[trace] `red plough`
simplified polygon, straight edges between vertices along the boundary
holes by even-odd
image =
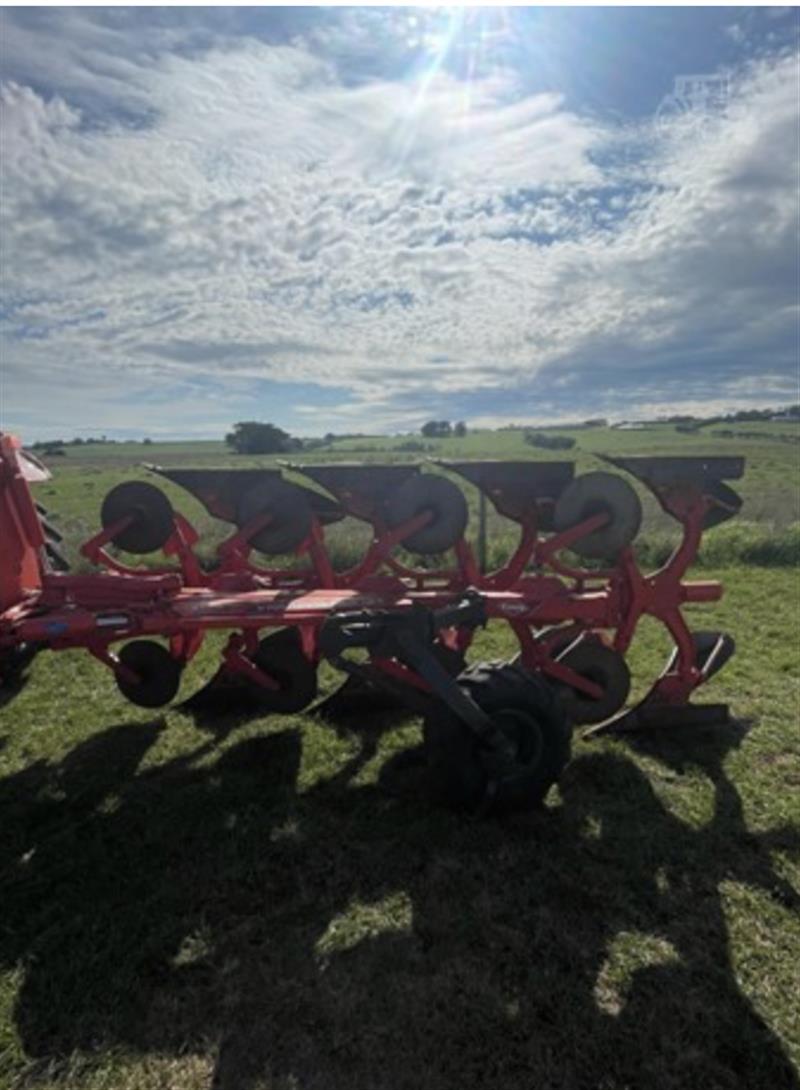
[[[722,718],[725,707],[690,705],[689,696],[730,658],[734,642],[721,633],[690,631],[681,610],[685,603],[717,601],[721,584],[684,580],[705,529],[737,513],[741,500],[722,480],[742,476],[743,458],[632,458],[608,460],[647,485],[682,528],[682,540],[662,569],[642,574],[632,548],[642,520],[639,496],[623,477],[602,470],[575,477],[571,462],[442,462],[439,466],[472,482],[519,531],[519,544],[499,570],[481,572],[466,538],[467,500],[451,478],[410,465],[294,465],[286,468],[310,482],[298,485],[280,470],[153,470],[193,493],[213,516],[232,524],[212,571],[204,570],[193,550],[198,534],[155,484],[130,480],[110,490],[101,509],[102,528],[80,551],[100,570],[81,576],[54,570],[47,548],[52,534],[30,494],[31,463],[11,435],[0,438],[0,516],[3,532],[0,578],[0,670],[7,678],[38,649],[84,648],[112,670],[122,694],[139,705],[155,708],[175,698],[183,670],[211,629],[230,630],[215,685],[243,688],[265,712],[298,712],[315,701],[318,663],[325,658],[348,675],[387,689],[426,716],[425,748],[439,793],[450,803],[475,807],[533,805],[541,799],[568,759],[571,724],[592,724],[599,731]],[[643,702],[625,712],[631,679],[625,657],[641,616],[657,617],[674,639],[674,653]],[[520,647],[512,662],[463,667],[476,627],[501,618],[511,626]],[[369,524],[373,538],[361,561],[349,570],[335,570],[325,543],[326,527],[348,516]],[[163,551],[164,568],[133,568],[110,553],[109,545],[132,555]],[[401,545],[406,555],[453,557],[450,565],[436,570],[411,567],[397,556]],[[270,566],[267,557],[304,556],[304,566]]]

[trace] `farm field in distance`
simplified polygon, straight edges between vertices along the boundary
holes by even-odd
[[[525,444],[523,431],[472,432],[462,439],[416,439],[425,450],[401,451],[410,437],[339,439],[325,448],[280,457],[293,461],[479,458],[574,460],[578,472],[602,467],[595,454],[745,455],[745,477],[728,483],[745,498],[740,516],[706,534],[699,575],[725,584],[723,601],[689,609],[695,627],[731,632],[738,652],[697,698],[729,703],[737,720],[725,727],[660,732],[634,740],[575,741],[572,762],[541,813],[482,821],[433,808],[401,756],[421,740],[417,719],[383,715],[336,730],[311,714],[199,722],[179,707],[155,715],[123,701],[109,672],[86,653],[42,654],[33,662],[26,685],[0,711],[0,1082],[1,1090],[453,1090],[461,1088],[591,1090],[800,1089],[800,431],[788,422],[713,425],[688,435],[662,424],[639,430],[553,429],[577,441],[569,452],[540,451]],[[102,497],[121,479],[149,477],[141,462],[197,467],[270,465],[281,459],[232,456],[220,442],[68,445],[66,455],[47,460],[55,476],[33,490],[65,534],[69,558],[98,527]],[[629,657],[637,695],[660,671],[668,643],[655,623],[643,623]],[[640,556],[657,563],[675,539],[674,525],[639,487],[646,509]],[[228,531],[182,489],[158,482],[206,539],[206,559]],[[476,641],[483,657],[506,657],[516,651],[505,628],[491,626]],[[209,677],[218,645],[210,639],[182,681],[185,696]],[[514,527],[494,515],[489,522],[490,560],[514,548]],[[333,553],[343,561],[362,549],[363,538],[334,526]],[[338,681],[326,667],[322,695]],[[475,496],[458,477],[475,516]]]

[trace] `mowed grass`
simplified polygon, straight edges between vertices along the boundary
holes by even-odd
[[[664,731],[636,740],[575,741],[573,761],[540,813],[498,820],[461,817],[430,806],[419,769],[403,759],[420,741],[416,719],[385,714],[335,729],[314,715],[198,721],[177,708],[155,717],[122,701],[109,672],[84,653],[42,654],[33,664],[26,686],[0,710],[0,1087],[54,1090],[335,1090],[595,1088],[779,1088],[800,1086],[800,688],[797,646],[800,588],[795,568],[740,566],[703,569],[727,587],[721,603],[690,608],[692,627],[725,629],[737,638],[738,652],[701,697],[730,703],[737,721],[724,727]],[[88,482],[98,487],[86,531],[96,526],[102,488],[128,476],[128,466],[74,461],[38,492],[51,509],[80,518]],[[657,624],[645,622],[629,656],[639,694],[661,668],[668,644]],[[764,471],[755,456],[754,473],[796,502],[797,464]],[[504,627],[495,625],[479,637],[479,654],[503,658],[515,650]],[[213,640],[186,672],[185,696],[215,667]],[[337,683],[332,670],[323,670],[324,693]]]

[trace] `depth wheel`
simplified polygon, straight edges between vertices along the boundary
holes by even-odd
[[[577,554],[588,559],[613,560],[621,550],[633,542],[640,529],[642,516],[641,502],[635,490],[619,475],[598,471],[577,477],[558,498],[554,513],[554,527],[557,532],[563,532],[600,513],[608,514],[610,520],[603,526],[569,546]]]
[[[256,517],[263,514],[270,514],[271,521],[249,539],[252,545],[267,556],[293,552],[311,533],[312,513],[307,499],[300,489],[283,480],[267,480],[246,492],[238,505],[236,522],[240,529]]]
[[[568,718],[575,724],[593,724],[602,722],[612,716],[625,705],[630,691],[631,680],[628,665],[620,653],[596,641],[584,641],[565,653],[558,661],[573,670],[582,677],[600,686],[603,691],[601,696],[596,699],[580,691],[558,683],[556,691]]]
[[[119,672],[115,675],[118,689],[130,702],[143,707],[159,707],[168,703],[173,699],[179,688],[182,670],[182,664],[170,655],[165,647],[151,640],[137,640],[123,646],[119,654],[120,663],[137,675],[137,681],[127,681]]]
[[[174,531],[174,513],[170,502],[164,493],[154,485],[140,481],[128,481],[115,486],[105,497],[101,511],[101,521],[105,530],[127,517],[132,517],[132,521],[110,539],[114,545],[127,552],[139,555],[161,549]]]
[[[494,811],[529,810],[539,806],[550,788],[558,779],[570,756],[571,730],[549,683],[515,663],[477,663],[459,676],[459,685],[514,743],[518,770],[497,783],[491,807]],[[487,803],[490,780],[483,758],[486,752],[477,737],[458,716],[445,707],[439,706],[425,718],[424,743],[431,790],[437,800],[454,809],[475,810]]]
[[[388,499],[385,506],[387,524],[393,529],[425,512],[431,512],[433,517],[429,523],[403,540],[402,544],[408,550],[422,555],[441,553],[454,546],[462,536],[467,525],[468,515],[467,503],[460,489],[452,482],[443,477],[426,474],[408,478]]]
[[[284,713],[300,712],[317,697],[317,668],[304,654],[299,630],[295,626],[277,631],[262,639],[252,661],[279,684],[279,689],[273,690],[255,684],[250,687],[257,693],[259,704],[266,711]]]

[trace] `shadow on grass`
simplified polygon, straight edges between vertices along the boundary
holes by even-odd
[[[0,709],[14,701],[20,694],[28,683],[28,676],[23,672],[15,672],[7,677],[3,676],[0,686]]]
[[[746,831],[737,794],[722,770],[722,751],[707,760],[718,803],[711,823],[695,830],[667,811],[633,761],[604,751],[581,757],[566,771],[562,805],[528,817],[479,822],[428,809],[411,791],[401,797],[353,781],[374,747],[368,746],[329,779],[299,792],[300,736],[287,729],[242,741],[216,756],[212,745],[157,767],[139,767],[162,723],[119,725],[75,748],[59,765],[40,762],[0,783],[3,912],[2,961],[25,971],[13,1017],[29,1062],[18,1076],[76,1053],[101,1054],[120,1046],[145,1055],[213,1053],[216,1090],[271,1088],[426,1088],[741,1087],[795,1088],[799,1084],[781,1044],[741,992],[733,970],[719,883],[730,878],[760,887],[783,908],[798,901],[770,866],[769,846],[798,847],[788,829],[757,837]]]

